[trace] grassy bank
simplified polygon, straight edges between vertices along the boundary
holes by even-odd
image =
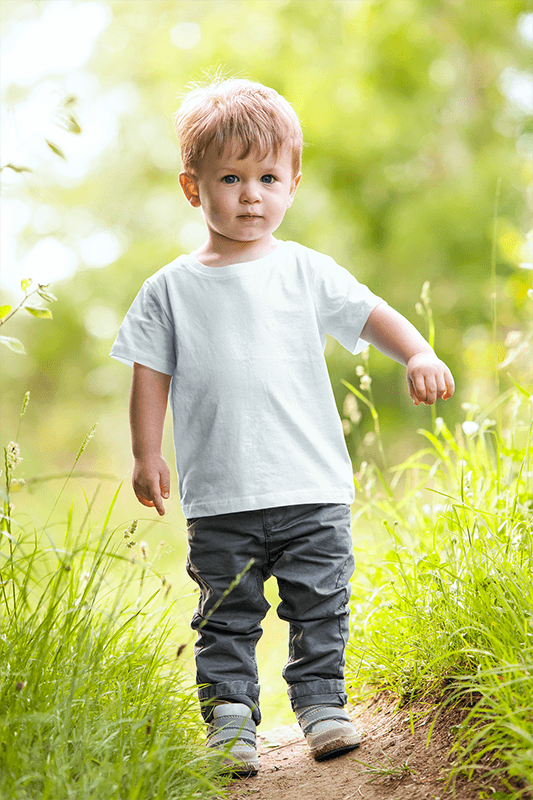
[[[394,691],[401,704],[424,698],[469,706],[470,714],[455,733],[455,774],[466,773],[483,781],[497,775],[509,786],[505,798],[530,797],[533,784],[533,565],[532,398],[521,388],[509,390],[484,409],[467,407],[467,419],[452,433],[441,418],[434,421],[434,431],[419,430],[427,445],[401,465],[385,474],[366,464],[358,475],[358,496],[354,527],[358,558],[353,601],[353,630],[349,654],[349,679],[356,692],[363,686]],[[358,522],[366,533],[358,540]]]
[[[0,574],[0,796],[6,800],[25,800],[66,798],[133,800],[216,798],[224,794],[216,775],[217,762],[206,750],[194,692],[181,675],[180,654],[173,643],[168,585],[147,561],[144,544],[136,542],[135,523],[124,529],[113,529],[110,522],[116,494],[103,521],[91,521],[91,502],[83,509],[66,508],[63,523],[21,525],[11,514],[10,492],[17,488],[13,475],[19,452],[12,446],[5,451],[6,487],[1,525]]]

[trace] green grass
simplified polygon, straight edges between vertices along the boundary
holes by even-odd
[[[358,477],[358,496],[354,527],[356,543],[359,525],[369,531],[357,547],[358,562],[353,604],[353,628],[348,657],[348,676],[355,691],[362,686],[393,691],[402,705],[421,698],[440,697],[442,702],[467,706],[471,711],[457,731],[454,746],[456,761],[452,777],[464,773],[481,781],[498,775],[509,786],[505,798],[529,797],[533,781],[533,489],[531,456],[532,404],[529,394],[519,388],[507,391],[483,411],[470,408],[469,417],[453,435],[441,418],[436,420],[434,431],[419,431],[429,444],[387,475],[370,465]]]
[[[135,523],[125,531],[109,527],[117,490],[104,521],[90,523],[91,502],[78,525],[71,505],[62,524],[33,525],[31,530],[21,528],[11,515],[10,492],[14,487],[13,458],[6,466],[7,477],[0,547],[0,796],[5,800],[103,800],[205,799],[225,796],[217,771],[217,757],[204,746],[204,732],[193,687],[185,685],[176,648],[172,643],[171,606],[167,586],[147,560],[142,548],[134,543]]]

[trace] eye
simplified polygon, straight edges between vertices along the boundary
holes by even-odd
[[[227,175],[222,178],[222,182],[226,183],[228,185],[232,185],[238,181],[237,175],[233,175],[229,174],[231,175]]]
[[[276,180],[275,175],[274,177],[271,173],[266,175],[262,176],[261,181],[267,184],[273,184]]]

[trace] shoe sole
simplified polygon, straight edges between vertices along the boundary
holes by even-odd
[[[239,763],[232,760],[230,763],[229,759],[222,768],[222,774],[238,778],[242,778],[255,776],[259,770],[259,762],[245,763]]]
[[[323,732],[323,733],[315,735],[314,740],[310,745],[311,753],[316,761],[322,761],[342,755],[355,749],[361,744],[361,736],[357,733],[350,733],[335,738],[331,738],[331,732]]]
[[[321,762],[338,757],[354,750],[359,747],[360,743],[359,742],[348,745],[344,745],[328,751],[315,754],[313,754],[316,761]]]

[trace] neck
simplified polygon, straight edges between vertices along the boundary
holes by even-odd
[[[210,230],[208,239],[194,254],[199,261],[207,266],[223,266],[255,260],[267,255],[277,247],[278,241],[270,234],[266,237],[252,241],[235,241],[222,236]]]

